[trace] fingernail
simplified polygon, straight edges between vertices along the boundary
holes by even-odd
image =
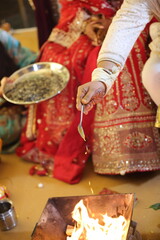
[[[83,104],[87,103],[89,101],[87,99],[83,99]]]

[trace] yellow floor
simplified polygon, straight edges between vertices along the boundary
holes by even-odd
[[[13,154],[9,155],[2,155],[2,161],[0,165],[0,183],[6,185],[10,193],[10,197],[14,204],[18,217],[18,225],[12,230],[4,232],[0,232],[0,240],[30,240],[30,236],[35,226],[49,197],[57,197],[83,195],[91,195],[93,190],[94,194],[99,193],[104,187],[123,193],[136,193],[138,201],[133,211],[133,220],[137,222],[137,228],[142,235],[144,240],[160,240],[160,212],[147,208],[152,204],[160,201],[160,173],[156,172],[133,174],[126,176],[101,176],[94,173],[93,171],[91,162],[88,162],[81,182],[75,185],[70,185],[55,179],[47,177],[34,176],[30,176],[28,172],[32,164],[19,159],[16,155]],[[43,183],[43,188],[39,188],[39,183]]]
[[[30,237],[35,225],[39,218],[44,208],[48,198],[52,197],[84,195],[92,195],[92,189],[94,194],[98,194],[104,187],[122,193],[135,193],[138,199],[138,201],[133,211],[133,219],[138,224],[137,228],[141,234],[144,240],[160,240],[160,211],[155,211],[148,208],[151,205],[160,201],[160,172],[137,173],[124,176],[101,176],[94,173],[92,167],[92,163],[88,162],[82,179],[80,183],[75,185],[70,185],[55,179],[47,177],[34,176],[30,176],[28,172],[32,164],[19,159],[15,154],[1,155],[0,172],[0,184],[4,184],[10,192],[10,197],[14,204],[18,217],[18,224],[14,229],[4,232],[0,231],[0,240],[30,240]],[[16,37],[22,42],[22,44],[36,51],[38,48],[36,32],[30,32],[24,33],[17,33]],[[38,187],[39,183],[43,183],[43,188]]]
[[[38,50],[38,45],[37,32],[36,28],[28,28],[30,29],[25,29],[25,32],[23,29],[15,30],[14,29],[12,36],[13,34],[13,38],[14,37],[21,42],[22,46],[27,47],[33,51],[37,52]]]

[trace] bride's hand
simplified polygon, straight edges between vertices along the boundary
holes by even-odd
[[[97,41],[100,43],[98,44],[102,44],[103,41],[107,33],[109,27],[112,21],[112,19],[110,18],[105,18],[103,15],[101,18],[101,24],[103,25],[103,29],[98,29],[97,34]]]
[[[93,16],[84,22],[85,26],[83,30],[83,34],[84,34],[90,38],[90,41],[91,39],[93,45],[96,46],[98,46],[99,45],[97,37],[97,31],[99,30],[103,30],[104,27],[103,26],[100,22],[98,17],[96,16],[93,17]]]
[[[85,26],[83,32],[86,35],[92,40],[92,45],[97,46],[101,45],[108,30],[108,28],[111,22],[111,20],[110,18],[106,18],[102,15],[92,15],[87,21],[86,19]]]

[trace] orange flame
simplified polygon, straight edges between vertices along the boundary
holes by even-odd
[[[67,237],[67,240],[99,240],[97,239],[104,240],[121,240],[126,239],[126,229],[128,225],[128,223],[126,219],[122,216],[120,216],[116,218],[109,217],[107,214],[103,215],[102,214],[103,221],[103,225],[99,224],[99,219],[91,218],[89,217],[87,209],[83,203],[83,200],[80,200],[76,205],[72,213],[72,217],[75,221],[76,223],[73,230],[72,235]]]

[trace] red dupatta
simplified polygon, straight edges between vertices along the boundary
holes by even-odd
[[[83,126],[86,138],[86,142],[82,139],[78,132],[77,127],[79,123],[80,117],[80,112],[76,111],[75,117],[70,128],[65,136],[62,141],[55,156],[54,161],[54,165],[53,176],[58,179],[68,183],[73,184],[77,183],[81,180],[86,163],[89,157],[92,150],[92,140],[93,125],[95,112],[95,108],[90,111],[89,115],[84,115],[83,120]],[[92,62],[89,58],[86,64],[86,67],[83,78],[82,83],[83,84],[87,82],[91,79],[91,74],[96,65],[97,58],[100,47],[96,47],[93,51],[92,56]]]
[[[73,184],[78,183],[81,179],[86,162],[89,157],[91,151],[92,141],[92,126],[94,118],[95,108],[86,116],[84,116],[83,122],[83,126],[85,133],[87,141],[85,142],[78,133],[77,128],[80,118],[80,112],[76,112],[75,117],[70,127],[62,141],[60,145],[54,158],[54,165],[53,176],[56,178],[68,183]],[[112,17],[115,13],[115,9],[110,6],[106,1],[99,0],[89,1],[76,1],[74,0],[69,3],[65,1],[61,1],[63,4],[62,12],[68,6],[67,16],[64,15],[65,19],[67,17],[72,21],[72,15],[74,11],[74,8],[80,7],[84,7],[90,11],[94,14],[102,13],[107,17]],[[91,74],[93,70],[96,66],[97,57],[100,47],[96,47],[94,51],[94,55],[92,54],[93,57],[90,63],[90,59],[86,65],[86,69],[84,72],[84,76],[81,85],[91,80]],[[63,20],[62,18],[57,27],[63,27]],[[68,11],[71,13],[69,17]]]

